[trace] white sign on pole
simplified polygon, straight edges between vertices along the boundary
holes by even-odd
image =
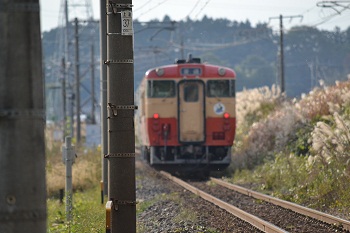
[[[124,36],[132,36],[133,34],[133,26],[132,15],[132,11],[130,10],[123,10],[125,11],[121,11],[121,17],[122,29],[122,33],[120,33]]]

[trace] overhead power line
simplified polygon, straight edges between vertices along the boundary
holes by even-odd
[[[135,12],[140,10],[150,3],[152,0],[150,0],[148,1],[138,8],[137,7],[134,11],[135,14]]]
[[[312,26],[318,26],[326,22],[339,15],[343,12],[348,9],[350,9],[350,1],[321,1],[316,4],[319,7],[325,8],[329,8],[333,9],[336,13],[330,15],[323,19],[318,23],[317,23]],[[344,3],[348,3],[347,5]],[[341,9],[338,9],[339,8]]]
[[[200,10],[196,15],[194,18],[198,18],[197,17],[204,9],[208,4],[210,1],[211,0],[207,0]]]
[[[327,8],[331,8],[339,14],[341,14],[344,10],[349,9],[350,9],[350,1],[345,1],[346,0],[342,1],[322,1],[317,3],[316,5],[319,7]],[[343,10],[338,10],[337,8],[341,8]]]
[[[150,9],[144,12],[139,15],[133,20],[136,20],[142,16],[148,13],[149,13],[163,4],[169,0],[165,0],[161,2],[154,6]],[[149,0],[148,4],[150,2]]]
[[[195,9],[195,7],[196,9],[198,5],[201,0],[197,0],[197,1],[194,6],[191,10],[186,17],[186,18],[190,16]]]

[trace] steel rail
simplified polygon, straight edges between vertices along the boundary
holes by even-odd
[[[249,223],[258,229],[264,232],[269,233],[286,233],[288,232],[274,225],[259,218],[240,209],[221,200],[211,195],[204,192],[199,189],[194,187],[187,183],[173,176],[166,172],[162,171],[160,173],[167,178],[172,181],[180,185],[186,189],[206,200],[225,210],[239,218]]]
[[[276,198],[271,196],[267,195],[245,188],[227,182],[216,178],[209,178],[214,182],[229,189],[233,190],[238,192],[252,197],[258,199],[280,206],[284,208],[289,209],[300,214],[305,215],[310,217],[332,225],[340,226],[344,229],[350,231],[350,221],[345,220],[325,213],[305,207],[297,204],[282,200]]]

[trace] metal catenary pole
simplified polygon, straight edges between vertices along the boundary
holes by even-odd
[[[45,113],[44,109],[42,63],[39,1],[0,0],[0,101],[0,232],[13,233],[21,232],[36,233],[46,233],[46,196],[45,173],[45,150],[44,135]]]
[[[91,124],[96,124],[95,113],[95,70],[94,49],[94,45],[92,42],[91,49],[91,62],[90,66],[91,70],[91,104],[92,102],[91,109]]]
[[[74,21],[75,27],[75,96],[76,104],[75,102],[76,112],[76,140],[78,146],[81,140],[81,130],[80,111],[80,68],[79,49],[79,45],[78,20],[76,17]]]
[[[136,202],[135,179],[135,158],[134,115],[135,106],[134,103],[134,71],[133,37],[132,14],[132,4],[131,0],[121,0],[119,1],[109,1],[107,8],[107,90],[108,118],[108,154],[105,156],[108,158],[109,178],[109,184],[108,203],[112,204],[111,213],[111,221],[110,226],[113,233],[136,233]]]
[[[100,63],[100,88],[101,110],[101,152],[102,156],[101,163],[102,167],[101,194],[101,199],[102,205],[104,202],[104,196],[108,194],[108,162],[104,155],[107,154],[108,149],[107,147],[108,143],[107,136],[107,68],[104,63],[107,57],[107,46],[106,29],[107,25],[106,10],[106,0],[101,0],[100,3]]]

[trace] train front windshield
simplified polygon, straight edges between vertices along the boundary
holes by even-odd
[[[159,98],[175,97],[175,82],[173,81],[161,81],[149,80],[148,83],[147,89],[147,93],[148,97]]]
[[[208,97],[234,97],[235,95],[235,91],[234,80],[209,80],[207,83],[207,93]]]

